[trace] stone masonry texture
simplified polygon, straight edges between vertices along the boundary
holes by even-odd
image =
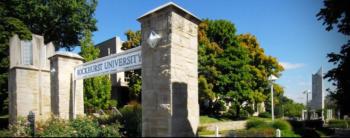
[[[61,117],[67,119],[72,117],[72,78],[71,74],[74,67],[82,63],[82,58],[79,56],[70,56],[73,54],[55,54],[55,49],[52,43],[44,44],[43,36],[33,35],[32,40],[26,42],[30,46],[32,50],[24,51],[22,43],[23,41],[19,39],[17,35],[14,35],[10,40],[10,57],[9,82],[9,119],[10,123],[14,123],[18,117],[27,117],[30,111],[35,112],[36,121],[44,121],[49,118],[53,114]],[[83,97],[83,84],[82,80],[76,81],[76,114],[84,114]],[[33,62],[31,63],[25,63],[23,57],[31,57]],[[23,55],[24,53],[32,55],[33,56]]]
[[[196,136],[199,119],[198,90],[197,61],[197,26],[200,20],[193,20],[193,17],[175,6],[170,5],[162,8],[148,15],[138,18],[141,23],[142,42],[142,136]],[[152,30],[162,37],[155,48],[151,48],[146,42]]]

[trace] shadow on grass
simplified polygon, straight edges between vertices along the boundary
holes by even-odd
[[[8,115],[2,115],[4,116],[0,116],[0,130],[7,129],[8,127],[8,122],[9,124],[8,119]]]
[[[308,138],[309,137],[321,137],[330,136],[334,134],[334,131],[328,128],[322,127],[322,123],[318,122],[317,120],[301,121],[292,120],[288,120],[291,125],[294,132],[302,137]]]

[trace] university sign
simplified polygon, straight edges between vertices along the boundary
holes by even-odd
[[[132,70],[138,69],[141,68],[142,59],[141,58],[141,48],[140,46],[135,48],[127,50],[121,53],[115,54],[105,57],[89,62],[83,64],[78,66],[74,69],[74,76],[75,80],[89,78],[106,74],[110,74]]]

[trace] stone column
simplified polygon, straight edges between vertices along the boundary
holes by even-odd
[[[84,115],[83,87],[83,80],[77,80],[75,84],[75,92],[73,92],[74,87],[73,86],[74,81],[73,80],[73,75],[74,67],[83,63],[83,58],[75,53],[65,52],[57,52],[54,56],[50,57],[51,67],[51,103],[52,113],[57,116],[64,119],[70,119],[74,117],[73,112],[74,108],[77,115]],[[75,105],[73,102],[73,98],[75,98]]]
[[[171,2],[147,13],[137,20],[141,23],[142,43],[142,136],[196,136],[199,119],[198,91],[197,54],[198,49],[197,30],[198,24],[200,20],[187,11],[175,4]],[[152,31],[161,37],[154,49],[147,42]]]

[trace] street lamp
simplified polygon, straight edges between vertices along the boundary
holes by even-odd
[[[273,81],[277,80],[277,77],[273,75],[270,75],[268,78],[269,81],[271,81],[271,112],[272,120],[274,120],[274,108],[273,103],[274,105],[273,98]]]
[[[308,103],[308,94],[311,93],[311,90],[306,90],[302,93],[306,94],[306,106],[307,118],[309,121],[309,116]]]

